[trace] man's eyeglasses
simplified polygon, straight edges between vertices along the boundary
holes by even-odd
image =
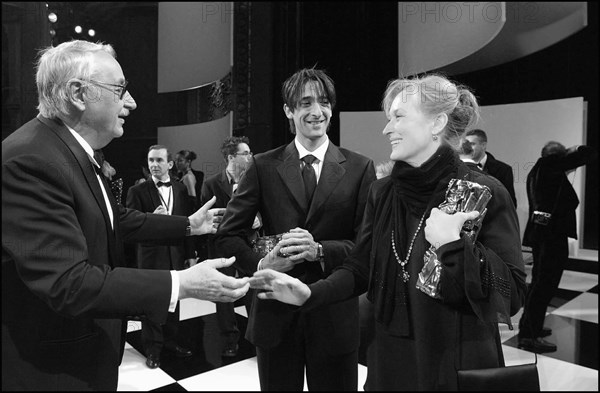
[[[125,81],[123,85],[113,84],[92,80],[89,80],[90,83],[97,85],[106,89],[118,95],[120,100],[123,100],[124,96],[127,91],[127,86],[129,82]],[[109,86],[117,88],[117,90],[113,90],[105,86]]]
[[[251,152],[236,152],[235,155],[247,156],[251,156],[254,154]]]

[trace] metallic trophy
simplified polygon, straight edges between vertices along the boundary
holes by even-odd
[[[254,241],[252,243],[252,247],[253,251],[259,254],[262,258],[266,256],[282,239],[283,233],[282,234],[270,235],[259,237]],[[293,254],[286,254],[279,251],[277,255],[281,257],[287,257]]]
[[[445,201],[438,206],[440,210],[448,214],[453,214],[457,212],[470,212],[475,210],[481,213],[476,219],[465,221],[461,230],[461,234],[469,237],[473,244],[476,240],[483,220],[487,212],[486,206],[492,196],[488,187],[470,181],[458,179],[452,179],[449,183],[446,193]],[[424,265],[418,276],[416,287],[423,292],[432,297],[437,299],[441,298],[439,291],[439,285],[442,266],[436,255],[436,249],[432,244],[424,256]]]
[[[256,239],[252,246],[254,252],[258,253],[263,257],[269,253],[276,245],[281,239],[281,234],[276,235],[272,235],[260,237]]]

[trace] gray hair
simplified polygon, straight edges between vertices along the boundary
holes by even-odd
[[[448,122],[442,134],[443,141],[455,149],[459,148],[460,140],[467,129],[476,123],[479,118],[479,106],[473,93],[465,86],[456,84],[440,74],[432,74],[421,77],[396,79],[389,82],[381,106],[387,115],[393,101],[403,90],[408,94],[420,94],[420,109],[428,116],[432,117],[445,113],[448,117]]]
[[[38,54],[39,58],[36,65],[36,81],[38,92],[38,99],[39,103],[37,108],[42,116],[49,118],[56,118],[60,115],[68,116],[70,95],[68,88],[69,82],[75,79],[90,80],[92,72],[92,54],[103,50],[116,59],[116,53],[111,45],[78,40],[73,40],[54,47],[50,47],[40,50]]]

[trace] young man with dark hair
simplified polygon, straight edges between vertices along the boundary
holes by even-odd
[[[336,99],[333,82],[324,71],[313,69],[301,69],[283,83],[283,109],[295,138],[291,143],[254,156],[226,210],[223,221],[216,234],[216,245],[229,256],[236,256],[236,268],[251,276],[257,269],[272,269],[284,272],[306,283],[312,283],[331,274],[332,270],[341,264],[352,248],[362,219],[369,187],[376,178],[373,161],[359,154],[330,143],[327,133]],[[276,302],[258,301],[255,296],[245,337],[256,346],[261,390],[303,390],[305,370],[308,390],[357,390],[358,347],[359,343],[358,302],[357,297],[305,313],[296,313],[293,307]],[[257,212],[262,215],[264,235],[283,235],[280,243],[264,256],[253,251],[246,239],[247,230],[251,227]]]

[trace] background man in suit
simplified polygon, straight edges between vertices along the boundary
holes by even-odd
[[[188,217],[142,213],[117,204],[100,171],[101,165],[94,157],[94,152],[122,135],[125,119],[136,106],[112,47],[85,41],[71,41],[41,51],[36,74],[40,114],[7,137],[2,144],[2,390],[117,390],[118,368],[123,355],[127,320],[133,317],[146,317],[162,324],[179,299],[191,297],[214,301],[235,301],[248,291],[247,280],[225,276],[216,270],[233,263],[233,259],[208,261],[183,271],[151,270],[124,267],[123,241],[180,242],[185,236],[210,233],[218,226],[216,212],[209,209],[214,200]]]
[[[505,187],[507,189],[516,209],[517,203],[514,187],[514,178],[512,168],[511,166],[495,158],[491,153],[487,152],[487,135],[482,129],[474,129],[466,132],[465,137],[471,144],[473,148],[472,158],[484,172],[498,179]]]
[[[220,207],[225,208],[237,186],[242,175],[247,168],[252,156],[248,137],[242,136],[231,136],[224,140],[221,147],[221,152],[227,165],[225,169],[207,178],[202,187],[201,201],[209,201],[213,196],[217,198],[214,207]],[[240,334],[238,326],[233,303],[216,302],[216,314],[223,341],[222,357],[235,357],[239,347],[238,343]],[[207,252],[207,258],[214,258],[224,256],[215,249],[214,242],[214,235],[208,234],[200,237],[205,243]],[[237,275],[234,265],[220,270],[231,277]],[[249,316],[252,298],[250,292],[243,298]],[[257,215],[252,228],[251,236],[260,226],[260,220]]]
[[[148,155],[148,165],[151,175],[151,181],[144,182],[130,188],[127,197],[127,207],[143,212],[171,215],[188,216],[192,211],[192,202],[188,197],[186,186],[178,182],[171,182],[169,172],[174,163],[171,155],[166,146],[154,145],[149,148]],[[177,339],[179,316],[179,301],[174,313],[169,313],[166,323],[162,326],[154,321],[147,319],[143,320],[141,332],[143,346],[147,357],[146,363],[149,368],[156,368],[160,366],[160,355],[163,348],[174,353],[179,357],[188,357],[192,355],[192,351],[177,344]],[[137,248],[137,264],[139,268],[181,270],[195,264],[195,253],[193,237],[185,238],[184,244],[171,246],[163,246],[152,243],[138,243]]]
[[[340,265],[351,249],[362,218],[369,186],[376,176],[373,161],[359,154],[333,145],[326,136],[336,99],[333,81],[321,70],[301,69],[284,82],[282,92],[284,103],[283,109],[295,138],[291,143],[254,156],[227,208],[224,218],[216,234],[216,246],[228,255],[236,255],[236,267],[248,275],[261,268],[269,268],[288,273],[306,283],[311,283],[329,275],[335,267]],[[359,343],[358,298],[354,298],[307,313],[294,313],[294,307],[277,302],[253,301],[246,338],[256,346],[261,390],[303,390],[305,366],[307,383],[310,390],[357,390],[357,351]],[[283,240],[263,258],[252,250],[246,239],[246,231],[251,227],[257,211],[262,215],[264,235],[284,234]],[[288,256],[278,256],[280,250]]]
[[[575,210],[579,204],[579,199],[567,176],[567,173],[591,162],[597,155],[593,148],[586,146],[574,146],[568,149],[558,142],[550,141],[543,148],[540,157],[527,176],[527,192],[529,204],[529,218],[524,232],[523,245],[532,247],[533,260],[532,281],[528,288],[522,316],[519,323],[518,346],[539,353],[556,351],[556,345],[542,338],[552,334],[552,330],[543,326],[546,310],[559,285],[564,268],[568,260],[568,237],[577,239]],[[545,224],[533,218],[537,212],[543,212],[551,215]]]

